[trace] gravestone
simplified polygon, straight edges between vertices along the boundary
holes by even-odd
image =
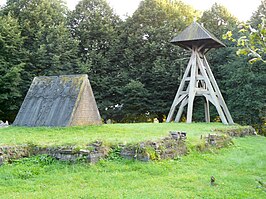
[[[101,119],[88,77],[87,75],[63,75],[61,76],[45,76],[35,77],[25,98],[18,113],[13,125],[18,126],[76,126],[98,124],[102,123]]]

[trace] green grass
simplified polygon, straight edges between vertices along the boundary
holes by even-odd
[[[110,143],[115,144],[120,143],[124,144],[129,143],[135,143],[150,140],[155,140],[167,136],[170,131],[183,131],[187,132],[189,142],[196,142],[199,138],[201,134],[205,134],[213,132],[216,128],[217,129],[243,128],[239,126],[227,126],[220,123],[195,123],[191,124],[181,123],[136,123],[134,124],[112,124],[97,126],[76,127],[58,128],[46,128],[44,127],[40,128],[12,127],[0,129],[0,145],[14,145],[30,143],[43,146],[64,145],[75,145],[84,146],[89,143],[98,140],[100,140],[106,143]]]
[[[56,161],[51,161],[45,157],[33,157],[16,164],[0,166],[0,198],[99,198],[201,198],[246,198],[259,199],[266,198],[266,189],[259,186],[257,179],[266,182],[266,137],[256,136],[258,137],[250,137],[234,139],[235,145],[228,148],[224,148],[213,152],[203,153],[194,152],[177,160],[171,160],[145,163],[143,162],[122,160],[118,161],[101,161],[95,165],[88,165],[83,163],[73,164],[68,164]],[[216,179],[217,186],[210,186],[210,177],[213,175]]]

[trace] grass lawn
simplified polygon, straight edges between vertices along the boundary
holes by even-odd
[[[105,160],[100,162],[95,165],[90,165],[82,163],[70,164],[54,161],[41,157],[33,157],[11,165],[5,165],[0,168],[0,198],[67,198],[161,198],[246,198],[259,199],[266,198],[266,188],[261,188],[257,180],[266,183],[266,138],[259,136],[234,139],[235,145],[230,147],[221,149],[210,153],[201,153],[194,151],[188,155],[176,160],[169,160],[144,163],[145,162],[123,160],[109,161]],[[217,186],[210,186],[210,177],[213,175],[216,179]],[[157,127],[168,131],[168,128],[158,124]],[[127,131],[132,131],[133,124],[127,128]],[[155,127],[149,134],[158,132]],[[177,127],[181,126],[170,125],[169,129]],[[118,129],[122,129],[122,125],[115,125]],[[216,125],[210,125],[209,130],[216,127]],[[150,124],[144,125],[140,127],[145,129]],[[181,125],[184,129],[190,129],[185,125]],[[16,130],[16,128],[12,128],[8,130],[11,135],[11,130]],[[109,125],[101,128],[112,128]],[[85,137],[88,139],[94,139],[94,137]],[[144,139],[143,134],[140,139]],[[64,130],[58,130],[59,133]],[[128,138],[129,141],[134,138]]]
[[[30,143],[43,146],[66,145],[75,145],[84,146],[89,143],[98,140],[100,140],[108,144],[109,143],[115,144],[120,143],[126,144],[127,143],[135,143],[150,140],[155,140],[167,136],[170,131],[183,131],[187,132],[188,140],[190,143],[197,142],[201,134],[211,133],[213,130],[218,129],[243,128],[237,125],[231,126],[227,126],[220,123],[195,123],[191,124],[181,123],[136,123],[134,124],[107,124],[99,126],[74,127],[56,128],[34,127],[36,128],[20,127],[12,127],[0,129],[0,146],[7,145],[14,145]]]

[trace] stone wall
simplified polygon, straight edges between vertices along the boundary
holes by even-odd
[[[185,132],[183,135],[179,132],[170,132],[169,136],[157,141],[152,142],[152,141],[143,142],[139,143],[140,144],[126,146],[122,147],[121,154],[122,157],[130,159],[136,159],[142,161],[156,160],[163,159],[172,159],[178,156],[185,155],[187,152],[187,147],[185,142],[186,136]]]
[[[46,154],[51,156],[59,160],[64,161],[70,161],[74,162],[80,159],[83,159],[88,161],[89,162],[94,163],[107,156],[110,148],[102,146],[102,142],[97,141],[93,143],[88,145],[85,149],[81,149],[77,147],[73,146],[61,147],[41,147],[30,145],[8,146],[4,146],[0,147],[0,165],[4,163],[5,162],[12,162],[12,160],[27,157],[29,157],[33,155]]]
[[[225,133],[230,136],[233,137],[243,137],[248,136],[257,135],[257,134],[254,128],[250,126],[250,127],[242,129],[244,128],[241,128],[228,130],[223,133]],[[221,132],[223,132],[222,130]]]
[[[110,149],[109,147],[103,146],[102,142],[98,141],[95,142],[90,144],[84,149],[79,149],[81,148],[73,146],[61,147],[50,147],[46,148],[34,146],[32,151],[34,155],[45,154],[49,155],[57,159],[58,160],[75,162],[79,160],[85,160],[90,163],[95,163],[101,159],[105,158],[107,156]]]
[[[14,159],[24,158],[25,157],[29,157],[31,154],[31,147],[30,147],[27,145],[21,145],[17,146],[1,146],[0,149],[0,165],[4,163],[4,161],[10,162],[11,161]]]
[[[101,141],[96,141],[89,144],[82,149],[76,146],[47,147],[42,147],[31,145],[7,146],[0,146],[0,166],[5,162],[12,162],[12,160],[39,154],[47,154],[59,160],[76,162],[81,159],[90,163],[94,163],[109,156],[109,152],[117,146],[104,146]],[[120,153],[119,155],[124,158],[145,161],[165,159],[172,159],[187,154],[186,136],[186,132],[169,132],[169,136],[155,141],[148,141],[135,144],[123,145],[119,145]],[[195,147],[200,150],[207,150],[211,147],[220,148],[230,145],[232,142],[232,137],[240,137],[252,135],[256,135],[254,128],[250,127],[249,128],[224,131],[217,132],[217,134],[210,134],[200,137],[201,143]]]

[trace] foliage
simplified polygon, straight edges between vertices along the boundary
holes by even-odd
[[[251,26],[255,28],[257,28],[260,23],[261,25],[262,20],[263,19],[261,18],[266,16],[266,2],[265,0],[261,0],[261,3],[257,9],[257,10],[254,11],[250,19]]]
[[[266,6],[266,1],[262,1],[261,4],[258,9],[253,15],[248,23],[244,23],[240,24],[238,32],[240,34],[236,36],[239,38],[235,39],[231,31],[229,31],[225,34],[224,35],[224,39],[226,39],[234,42],[237,40],[237,44],[240,48],[237,52],[238,55],[246,55],[252,58],[248,62],[253,63],[257,61],[261,61],[265,63],[266,63],[265,57],[266,47],[265,43],[266,39],[266,30],[265,26],[266,18],[266,10],[265,12]]]
[[[266,37],[266,29],[265,24],[266,20],[265,15],[260,15],[261,23],[256,25],[258,26],[254,28],[253,29],[252,24],[256,24],[256,22],[252,23],[252,20],[248,23],[242,23],[239,27],[238,35],[239,33],[239,35],[237,39],[235,39],[231,31],[229,31],[225,34],[224,35],[224,39],[227,39],[233,42],[237,40],[237,44],[240,48],[237,50],[237,54],[240,55],[244,55],[250,57],[251,57],[249,61],[251,64],[258,61],[263,61],[261,62],[266,63],[265,57],[266,49],[266,43],[265,45]]]
[[[239,58],[232,54],[229,59],[236,61],[231,62],[229,67],[223,71],[226,74],[230,74],[229,80],[225,83],[227,88],[230,88],[227,91],[228,95],[232,96],[232,107],[236,120],[240,122],[240,123],[251,124],[255,126],[261,134],[265,134],[266,110],[266,103],[265,99],[266,91],[266,72],[265,51],[266,53],[265,38],[266,31],[265,26],[265,1],[262,1],[262,3],[258,9],[253,15],[248,23],[242,23],[238,28],[238,32],[233,33],[229,31],[224,35],[224,39],[226,39],[233,44],[237,41],[238,49],[234,49],[232,52],[236,51]]]
[[[239,22],[223,6],[215,4],[199,18],[199,13],[181,1],[159,0],[143,0],[134,14],[123,21],[118,17],[105,0],[81,0],[73,11],[68,11],[63,0],[7,0],[6,5],[0,8],[0,73],[0,120],[13,120],[33,78],[40,75],[52,75],[84,73],[88,74],[101,115],[105,123],[109,118],[115,122],[144,122],[151,121],[155,116],[161,123],[166,117],[191,53],[169,43],[171,39],[192,22],[194,17],[198,17],[199,22],[203,23],[206,28],[220,39],[228,31],[227,37],[240,38],[237,44],[228,40],[224,40],[227,48],[211,50],[207,53],[207,58],[234,119],[236,123],[257,125],[262,126],[265,121],[265,63],[261,62],[252,65],[248,64],[246,56],[235,57],[234,52],[238,50],[240,54],[249,54],[256,57],[250,61],[265,60],[265,35],[264,18],[265,14],[264,0],[252,17],[249,23],[241,26],[241,32],[237,28]],[[195,104],[194,121],[203,121],[203,107],[200,99]],[[211,106],[212,120],[218,117],[216,111]]]
[[[122,99],[122,110],[124,114],[124,118],[122,121],[130,122],[134,122],[147,121],[147,118],[149,118],[148,105],[149,107],[148,95],[148,91],[141,82],[132,80],[124,87],[123,91],[124,95],[124,99]]]
[[[159,0],[143,0],[138,8],[134,13],[133,16],[128,18],[123,25],[123,31],[121,35],[121,47],[123,50],[121,67],[128,71],[128,79],[129,85],[132,80],[142,83],[148,94],[142,97],[145,107],[146,105],[146,100],[150,102],[145,110],[143,108],[141,115],[148,114],[153,117],[158,117],[160,122],[162,122],[164,117],[168,112],[178,86],[176,83],[184,69],[183,68],[189,56],[185,51],[173,45],[169,42],[173,37],[193,20],[194,15],[198,16],[194,9],[179,1]]]
[[[41,165],[32,163],[27,165],[19,164],[5,165],[0,167],[0,188],[1,194],[0,198],[18,198],[22,197],[33,198],[88,198],[92,197],[99,198],[117,198],[121,197],[126,198],[256,198],[265,198],[265,190],[259,182],[265,183],[266,179],[266,175],[265,171],[266,163],[265,158],[266,154],[265,145],[266,141],[264,137],[256,136],[258,137],[251,137],[235,139],[235,146],[228,148],[221,149],[215,153],[203,153],[193,152],[189,155],[175,161],[162,161],[145,163],[137,161],[102,161],[95,165],[76,164],[72,165],[61,163],[56,161],[46,166],[44,171]],[[33,168],[41,171],[37,175],[24,179],[17,175],[18,171],[31,172]],[[215,176],[217,186],[210,186],[210,177]]]
[[[202,17],[200,18],[200,22],[202,22],[207,29],[216,36],[217,36],[218,39],[221,39],[223,34],[227,31],[230,30],[232,31],[233,30],[236,28],[236,24],[239,23],[236,17],[235,17],[228,11],[226,7],[223,6],[216,3],[212,5],[212,7],[208,10],[204,11]]]
[[[24,62],[23,57],[25,52],[22,47],[23,43],[23,37],[21,37],[21,33],[18,22],[10,15],[5,16],[0,16],[0,77],[0,118],[11,120],[14,119],[19,106],[18,100],[21,96],[21,89],[20,87],[22,82],[21,77],[21,72],[24,66]],[[3,116],[7,113],[7,117]]]
[[[258,25],[258,30],[254,29],[249,25],[245,24],[244,23],[239,31],[240,32],[244,34],[240,37],[237,42],[238,42],[238,46],[242,47],[237,52],[238,55],[247,55],[253,58],[248,61],[251,63],[253,63],[257,61],[261,61],[265,63],[266,63],[266,43],[265,45],[266,37],[266,28],[265,26],[266,18],[262,17],[262,23]],[[246,33],[248,34],[246,37]]]
[[[110,149],[107,159],[109,161],[115,161],[122,160],[121,154],[120,156],[121,150],[122,149],[118,144],[117,146]]]
[[[6,4],[1,11],[2,16],[10,15],[18,21],[19,27],[23,39],[23,48],[27,51],[24,69],[22,72],[23,85],[23,95],[28,90],[29,84],[35,76],[48,75],[70,74],[79,72],[77,68],[78,66],[76,54],[77,46],[77,42],[70,37],[70,33],[66,26],[66,20],[65,16],[67,13],[66,5],[60,0],[23,0],[19,1],[15,0],[8,0]]]
[[[119,67],[120,59],[120,49],[118,48],[120,31],[119,28],[121,21],[105,0],[82,0],[77,5],[74,11],[69,14],[68,19],[69,27],[73,37],[79,42],[79,47],[78,54],[81,59],[83,65],[82,72],[88,74],[102,117],[106,120],[109,118],[115,119],[115,112],[116,114],[115,106],[121,103],[121,86],[125,83],[126,75],[121,67]]]

